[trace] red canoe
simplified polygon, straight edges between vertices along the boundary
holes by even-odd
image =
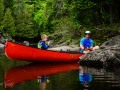
[[[78,70],[79,66],[77,63],[66,63],[68,64],[64,63],[60,63],[58,64],[32,64],[24,66],[15,67],[8,70],[5,75],[4,78],[4,87],[7,88],[11,88],[15,86],[17,84],[27,81],[31,80],[35,80],[39,78],[41,76],[48,76],[54,74],[66,72],[73,70]]]
[[[6,42],[5,49],[5,53],[7,57],[14,60],[29,61],[36,62],[34,61],[39,62],[64,62],[77,61],[79,60],[79,56],[80,57],[84,54],[74,54],[72,53],[58,52],[46,50],[42,50],[37,48],[29,47],[24,45],[18,44],[11,42]]]

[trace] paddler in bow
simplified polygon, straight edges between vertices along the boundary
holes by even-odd
[[[38,46],[38,48],[46,50],[50,47],[49,46],[46,42],[48,40],[48,36],[44,34],[41,36],[41,41],[39,41]]]

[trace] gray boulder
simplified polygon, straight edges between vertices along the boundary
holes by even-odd
[[[0,44],[4,44],[6,42],[5,38],[1,37],[0,38]]]
[[[80,63],[85,61],[89,62],[93,61],[94,62],[100,62],[104,63],[102,64],[106,66],[115,65],[119,65],[120,63],[120,35],[116,36],[112,38],[108,41],[107,41],[100,46],[100,49],[93,51],[84,55],[85,56],[80,57]]]
[[[27,46],[29,46],[29,42],[27,41],[23,41],[23,44]]]

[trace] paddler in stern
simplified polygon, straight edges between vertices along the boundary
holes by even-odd
[[[91,32],[90,31],[86,31],[85,33],[85,37],[83,37],[80,41],[80,53],[87,53],[91,51],[94,51],[95,49],[99,49],[99,46],[95,46],[94,48],[94,42],[91,38]]]

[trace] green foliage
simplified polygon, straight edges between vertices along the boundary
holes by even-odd
[[[3,0],[0,0],[0,30],[1,32],[3,28],[2,21],[3,21],[4,9]]]
[[[48,0],[42,1],[44,0],[39,0],[38,3],[34,4],[38,7],[36,8],[40,8],[39,9],[35,11],[34,20],[37,24],[39,26],[40,32],[52,32],[50,31],[49,31],[51,27],[51,22],[50,24],[51,20],[50,22],[51,16],[52,12],[53,14],[52,5],[52,0]]]
[[[70,14],[71,18],[73,21],[77,30],[78,29],[80,28],[79,24],[84,24],[82,23],[87,24],[91,24],[92,21],[90,17],[93,17],[91,15],[92,11],[91,13],[92,8],[96,5],[95,3],[89,0],[73,0],[71,4],[70,3],[70,7],[69,11],[70,9]]]
[[[34,37],[37,31],[33,30],[33,26],[34,26],[32,18],[32,9],[26,5],[25,4],[22,0],[21,2],[16,1],[16,6],[15,4],[16,9],[15,7],[16,21],[16,35],[21,37],[25,37],[32,38]]]
[[[0,21],[4,18],[2,18],[4,14],[4,9],[3,0],[0,0]]]
[[[6,33],[10,35],[10,36],[14,36],[15,34],[15,23],[13,22],[15,22],[13,17],[12,16],[12,12],[10,8],[8,8],[5,13],[3,23],[4,33]]]
[[[5,9],[9,8],[12,9],[13,8],[14,0],[3,0],[4,2]]]
[[[97,33],[101,32],[104,38],[104,40],[101,35],[98,35],[99,39],[94,34],[93,38],[99,41],[100,38],[102,42],[103,41],[107,38],[107,39],[114,35],[110,34],[112,35],[105,36],[109,33],[114,33],[115,35],[119,32],[118,29],[115,30],[112,26],[116,27],[115,28],[119,28],[118,23],[119,25],[120,15],[120,9],[119,11],[120,5],[120,0],[93,0],[0,0],[0,30],[9,35],[14,36],[24,37],[33,38],[42,34],[43,33],[52,34],[51,36],[55,35],[56,34],[60,39],[57,40],[62,41],[67,41],[71,39],[77,39],[83,36],[84,31],[90,29],[93,33]],[[102,30],[96,30],[96,28],[102,28]]]

